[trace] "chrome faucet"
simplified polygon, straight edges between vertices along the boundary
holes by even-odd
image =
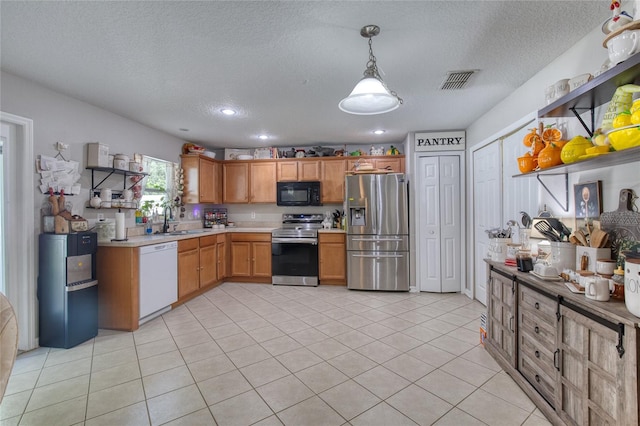
[[[169,229],[168,218],[172,215],[172,211],[170,206],[165,206],[163,213],[164,217],[164,221],[162,231],[163,233],[167,233]],[[169,216],[167,216],[167,209],[169,212]]]

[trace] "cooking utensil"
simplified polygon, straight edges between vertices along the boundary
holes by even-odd
[[[535,224],[535,228],[543,235],[549,240],[557,242],[561,241],[560,235],[558,235],[547,221],[540,221]]]
[[[524,211],[522,211],[520,212],[521,216],[521,222],[523,227],[526,228],[531,228],[532,223],[532,219],[529,214]]]
[[[569,241],[573,244],[579,246],[583,245],[582,244],[576,237],[577,236],[572,235],[569,237]]]
[[[586,237],[582,231],[581,230],[577,230],[574,235],[580,243],[580,245],[589,247]]]
[[[562,222],[559,220],[555,218],[547,218],[545,221],[552,227],[555,232],[559,234],[560,240],[560,241],[564,241],[564,236],[565,236]],[[570,234],[565,235],[568,237],[569,235]]]

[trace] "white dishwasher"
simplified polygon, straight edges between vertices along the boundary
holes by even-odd
[[[177,301],[178,291],[177,242],[171,242],[139,247],[139,306],[140,324],[144,323],[169,310],[171,304]]]

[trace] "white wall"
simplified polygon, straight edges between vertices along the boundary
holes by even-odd
[[[179,163],[181,148],[184,141],[76,99],[61,94],[9,73],[3,71],[0,76],[2,83],[2,95],[0,99],[0,111],[32,119],[34,123],[34,155],[42,154],[52,156],[58,152],[54,150],[54,143],[58,141],[69,145],[69,149],[63,153],[66,159],[79,161],[82,172],[81,183],[83,187],[81,195],[66,198],[73,203],[75,213],[89,219],[94,219],[98,211],[84,208],[89,197],[90,173],[85,170],[86,158],[85,143],[90,142],[100,142],[109,146],[112,154],[123,153],[132,157],[135,152]],[[40,207],[46,197],[35,188],[33,194],[36,210],[32,215],[36,225],[36,234],[40,233]],[[127,226],[133,226],[135,221],[133,211],[128,211],[127,216]],[[99,213],[104,213],[106,217],[115,217],[115,210],[103,210]],[[35,176],[37,183],[40,176]]]
[[[544,97],[544,88],[562,78],[570,78],[583,73],[595,74],[608,58],[607,51],[602,45],[604,36],[599,26],[560,57],[553,61],[498,105],[470,126],[467,130],[467,142],[470,147],[481,143],[488,137],[498,134],[511,123],[534,111],[545,106]],[[573,184],[597,180],[603,181],[603,212],[617,209],[619,191],[623,188],[630,188],[640,195],[640,176],[637,172],[637,163],[609,168],[592,170],[587,172],[573,173],[569,175],[569,211],[565,212],[542,188],[540,194],[540,210],[545,204],[557,217],[574,218]],[[565,136],[569,138],[578,135],[588,135],[575,118],[557,119],[559,126],[566,125],[568,130]],[[563,178],[543,178],[557,198],[564,200],[565,187]],[[597,127],[601,121],[606,105],[596,110],[595,122]],[[549,124],[556,120],[543,119],[544,124]],[[583,117],[588,124],[589,121],[588,112]],[[516,161],[516,158],[506,158],[502,161]],[[527,149],[522,147],[522,154]]]

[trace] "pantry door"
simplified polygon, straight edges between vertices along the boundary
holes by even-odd
[[[474,236],[473,271],[475,299],[486,305],[486,291],[487,271],[484,259],[488,250],[489,238],[485,231],[498,227],[502,224],[502,167],[501,140],[497,140],[473,152],[473,209],[474,215],[473,222]]]
[[[419,216],[417,220],[418,230],[418,248],[416,256],[419,260],[416,266],[417,280],[420,291],[439,292],[460,292],[464,274],[462,245],[461,196],[460,156],[432,156],[430,157],[420,157],[417,162],[417,176]]]

